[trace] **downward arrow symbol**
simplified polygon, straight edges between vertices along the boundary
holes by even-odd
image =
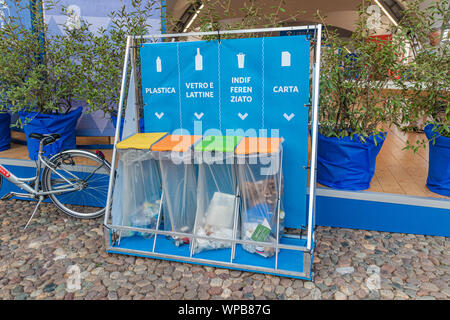
[[[197,119],[200,120],[204,115],[204,114],[202,111],[199,115],[196,111],[194,114]]]
[[[155,116],[159,119],[161,119],[164,115],[164,113],[162,112],[158,114],[159,113],[155,112]]]
[[[290,121],[295,115],[296,114],[292,113],[289,115],[288,116],[285,112],[283,115],[286,120]]]
[[[238,116],[242,119],[240,120],[244,120],[248,115],[248,113],[246,113],[243,115],[240,113],[238,113]]]

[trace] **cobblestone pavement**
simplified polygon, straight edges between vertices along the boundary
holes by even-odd
[[[25,201],[0,201],[0,299],[229,299],[450,299],[450,238],[320,227],[317,231],[318,244],[314,261],[315,282],[296,280],[282,277],[149,259],[105,253],[101,219],[91,220],[78,220],[66,217],[50,204],[45,204],[27,229],[22,230],[35,204]],[[79,269],[81,281],[77,284],[72,275]],[[71,290],[80,284],[81,290]]]

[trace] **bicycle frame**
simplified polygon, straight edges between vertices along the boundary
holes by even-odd
[[[42,156],[43,152],[43,147],[41,142],[39,150],[38,159],[36,169],[36,174],[34,177],[26,178],[22,178],[18,177],[6,169],[4,166],[0,165],[0,174],[9,181],[21,189],[28,193],[19,193],[13,192],[14,196],[29,198],[38,198],[52,194],[69,192],[73,191],[80,190],[80,188],[53,169],[51,163],[47,158]],[[61,189],[50,191],[45,191],[39,189],[41,177],[42,164],[64,180],[71,186],[71,188]],[[28,184],[34,181],[34,189]],[[65,170],[68,174],[72,175],[70,172]],[[76,176],[73,177],[77,178]]]

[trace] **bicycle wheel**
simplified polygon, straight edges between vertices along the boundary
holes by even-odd
[[[49,196],[52,201],[61,211],[70,216],[84,219],[95,218],[104,214],[106,205],[109,181],[109,177],[111,168],[109,163],[98,156],[90,152],[81,150],[67,150],[56,155],[49,160],[52,165],[52,168],[45,167],[42,174],[43,187],[45,191],[51,192],[60,191],[62,192],[50,193]],[[63,191],[71,189],[73,191]]]

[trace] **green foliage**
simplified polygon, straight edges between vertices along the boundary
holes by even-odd
[[[402,37],[403,42],[409,44],[413,53],[412,60],[402,66],[401,72],[409,76],[408,82],[403,79],[397,80],[397,84],[401,89],[401,95],[403,99],[402,114],[397,124],[406,131],[411,129],[411,123],[425,119],[425,124],[429,123],[433,124],[437,135],[450,137],[450,74],[449,70],[450,60],[450,42],[441,40],[438,45],[439,33],[435,26],[448,25],[449,12],[448,14],[449,0],[437,1],[424,8],[424,0],[415,0],[408,5],[400,22],[397,34]],[[406,148],[417,151],[420,146],[426,146],[427,141],[423,140],[408,141]]]
[[[343,39],[326,25],[325,18],[317,12],[317,16],[324,25],[324,41],[322,49],[320,87],[319,108],[320,133],[328,137],[339,137],[359,135],[362,142],[371,135],[379,135],[384,131],[381,125],[385,123],[391,123],[396,117],[400,111],[400,101],[397,96],[387,91],[392,80],[392,74],[398,69],[400,57],[403,52],[396,39],[389,41],[377,40],[371,37],[375,32],[368,27],[367,21],[369,17],[366,11],[367,5],[364,1],[358,10],[359,18],[356,24],[356,28],[350,39]]]
[[[147,21],[154,13],[161,1],[132,0],[132,8],[126,8],[124,4],[120,10],[111,13],[112,27],[110,31],[102,29],[96,32],[91,31],[88,24],[83,22],[80,28],[65,28],[65,35],[47,35],[47,25],[43,23],[42,4],[42,0],[37,0],[35,6],[30,5],[22,6],[19,0],[13,0],[18,12],[32,11],[35,17],[32,27],[25,25],[19,17],[9,17],[4,28],[0,29],[0,36],[3,40],[0,44],[0,108],[14,112],[25,111],[36,111],[40,113],[65,113],[70,111],[76,101],[86,102],[89,111],[103,110],[105,114],[114,114],[119,101],[120,88],[127,35],[138,35],[148,34],[151,27]],[[45,1],[46,9],[53,9],[58,1]],[[68,15],[66,8],[62,8],[62,13]],[[142,41],[137,40],[133,45],[138,46]],[[133,53],[138,56],[139,51],[136,47]],[[138,75],[141,68],[137,64]],[[43,34],[48,36],[45,40]]]
[[[89,42],[88,54],[84,55],[83,60],[85,64],[92,63],[92,68],[86,75],[86,85],[87,91],[84,98],[90,107],[92,111],[101,110],[108,115],[115,115],[119,101],[124,58],[125,54],[127,38],[128,35],[140,36],[149,34],[152,29],[149,19],[154,15],[154,12],[162,8],[162,1],[158,0],[133,0],[131,3],[131,8],[126,8],[124,4],[118,11],[114,11],[110,14],[112,27],[107,31],[101,28],[96,34],[87,30],[82,30]],[[139,47],[145,40],[137,38],[133,44],[132,53],[136,58],[136,72],[138,87],[137,93],[141,95],[140,82]],[[128,66],[128,76],[131,71],[131,65]]]
[[[35,5],[22,6],[19,0],[13,0],[18,12],[31,10],[35,17],[31,27],[24,24],[20,17],[12,17],[6,18],[5,25],[0,31],[0,86],[0,108],[3,110],[7,108],[12,112],[27,111],[35,111],[48,114],[70,112],[74,102],[83,98],[86,93],[85,82],[85,74],[91,67],[91,63],[82,63],[87,47],[87,43],[82,33],[66,30],[66,36],[50,36],[45,39],[43,35],[47,33],[47,25],[43,23],[42,10],[37,9],[42,5],[42,0],[37,0]],[[46,2],[47,7],[51,8],[52,2]],[[88,26],[82,25],[81,30],[87,30]]]
[[[203,5],[201,11],[196,5],[198,1],[194,0],[187,1],[194,6],[192,14],[198,13],[195,20],[186,31],[182,30],[177,27],[179,21],[169,16],[167,19],[168,27],[176,32],[192,32],[199,31],[203,32],[225,30],[279,27],[288,22],[294,22],[304,12],[300,10],[293,12],[285,12],[286,0],[245,0],[237,2],[230,0],[216,0],[202,1]],[[221,38],[257,37],[262,35],[261,33],[257,34],[246,33],[248,34],[224,35]],[[218,39],[217,35],[216,36],[203,37],[203,40],[209,40]]]

